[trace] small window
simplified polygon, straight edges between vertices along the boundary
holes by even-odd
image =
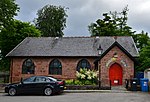
[[[49,74],[56,75],[62,75],[62,66],[60,61],[56,59],[55,59],[51,61],[49,67]]]
[[[31,59],[27,59],[23,62],[22,69],[22,74],[34,74],[35,66],[32,60]]]
[[[85,68],[90,69],[91,68],[90,63],[85,59],[83,59],[79,61],[77,67],[77,71],[80,71],[80,68]]]

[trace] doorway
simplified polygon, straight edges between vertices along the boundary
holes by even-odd
[[[109,79],[112,86],[115,86],[122,85],[122,83],[123,73],[122,68],[119,64],[115,63],[111,65],[109,71]]]

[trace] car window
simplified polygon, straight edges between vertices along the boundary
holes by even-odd
[[[52,77],[48,77],[50,81],[56,81],[58,80]]]
[[[29,83],[34,82],[35,77],[29,77],[31,78],[27,78],[23,80],[23,83]]]
[[[46,78],[46,82],[50,82],[53,81],[48,78]]]
[[[36,77],[35,82],[46,82],[46,78],[44,77]]]

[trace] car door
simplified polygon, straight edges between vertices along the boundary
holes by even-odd
[[[42,93],[44,89],[47,84],[46,79],[47,78],[43,76],[39,76],[35,78],[35,83],[36,83],[34,87],[35,92],[40,93]]]
[[[35,81],[35,77],[30,77],[28,78],[23,80],[20,86],[20,88],[19,88],[21,93],[30,93],[34,92],[34,88],[35,84],[34,79]]]

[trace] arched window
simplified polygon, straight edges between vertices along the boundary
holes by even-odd
[[[56,75],[62,75],[62,67],[61,62],[57,59],[55,59],[51,61],[49,67],[49,74]]]
[[[80,71],[80,68],[85,68],[90,69],[91,68],[90,63],[85,59],[83,59],[79,61],[77,67],[77,71]]]
[[[23,62],[22,69],[22,74],[34,74],[35,66],[32,60],[31,59],[27,59]]]

